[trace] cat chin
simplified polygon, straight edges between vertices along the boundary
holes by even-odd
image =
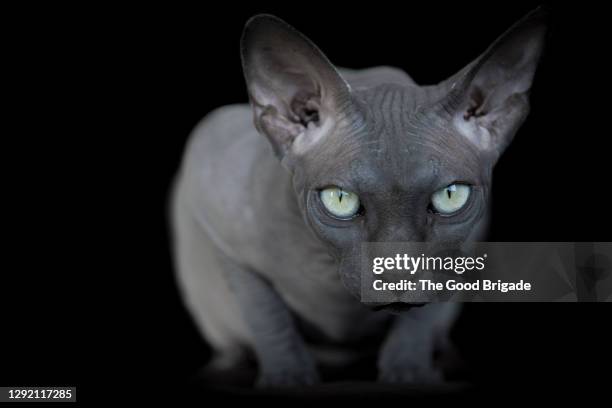
[[[408,311],[416,307],[422,307],[428,303],[418,303],[396,302],[391,303],[385,304],[369,305],[370,308],[375,311],[383,311],[392,314],[397,315]]]

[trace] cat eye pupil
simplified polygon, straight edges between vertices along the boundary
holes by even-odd
[[[470,185],[454,183],[437,191],[431,196],[430,207],[435,213],[448,216],[457,212],[465,206],[470,195],[471,189]]]
[[[359,214],[360,214],[361,208],[359,197],[354,193],[335,186],[331,186],[320,191],[319,196],[322,203],[327,213],[333,217],[345,220],[350,219]]]

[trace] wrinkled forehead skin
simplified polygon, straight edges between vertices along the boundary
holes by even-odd
[[[454,131],[451,125],[452,116],[439,101],[445,90],[437,87],[427,87],[392,85],[382,85],[371,88],[353,91],[351,103],[346,105],[338,123],[329,136],[324,138],[305,155],[297,159],[295,183],[297,190],[308,188],[322,188],[334,184],[365,197],[372,194],[405,200],[436,187],[442,187],[456,181],[464,181],[485,186],[491,173],[489,166],[483,166],[484,159],[480,151]]]

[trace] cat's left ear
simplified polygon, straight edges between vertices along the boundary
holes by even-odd
[[[544,44],[546,29],[546,12],[541,9],[536,9],[519,21],[492,44],[486,52],[455,76],[456,80],[446,100],[446,111],[453,115],[452,122],[458,132],[481,150],[498,157],[511,141],[514,135],[528,114],[529,108],[528,94]]]

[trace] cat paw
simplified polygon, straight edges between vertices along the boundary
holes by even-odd
[[[292,387],[313,385],[320,383],[320,378],[316,370],[279,370],[277,371],[260,373],[256,382],[256,387],[261,388]]]
[[[426,337],[422,338],[413,338],[412,341],[390,341],[381,351],[378,363],[378,379],[381,382],[392,383],[404,383],[437,384],[444,382],[444,376],[442,370],[434,365],[433,350],[433,339]],[[404,340],[399,337],[392,340]]]
[[[399,362],[386,366],[379,369],[378,381],[386,383],[401,383],[424,384],[440,384],[444,382],[444,377],[442,371],[429,365],[421,365],[410,363],[403,364]]]

